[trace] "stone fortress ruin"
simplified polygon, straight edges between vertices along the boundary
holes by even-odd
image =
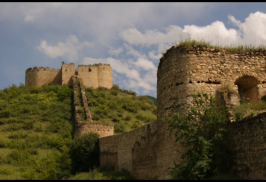
[[[217,89],[221,84],[226,83],[234,85],[233,89],[240,95],[239,99],[245,98],[249,102],[254,102],[260,100],[265,95],[266,87],[266,65],[265,58],[266,52],[258,50],[235,54],[230,54],[226,51],[220,52],[218,49],[198,46],[195,46],[190,48],[178,47],[173,47],[166,52],[163,58],[161,58],[158,70],[157,92],[158,106],[158,118],[160,118],[164,115],[171,115],[171,113],[176,112],[184,113],[189,109],[192,98],[191,94],[195,91],[202,91],[211,94],[215,97],[215,93]],[[236,101],[235,104],[239,104]]]
[[[49,67],[43,68],[45,67],[39,67],[29,68],[26,70],[25,77],[25,85],[29,85],[28,86],[32,85],[41,86],[45,84],[51,83],[61,85],[65,84],[69,85],[69,86],[73,84],[71,80],[72,76],[78,77],[82,79],[85,87],[91,87],[96,88],[101,87],[109,89],[113,87],[112,80],[112,69],[109,64],[100,64],[102,63],[91,65],[78,65],[78,69],[76,72],[75,67],[76,66],[72,63],[69,64],[63,63],[61,69],[56,69],[52,68],[52,71]]]
[[[191,47],[174,46],[167,51],[160,60],[157,76],[157,120],[130,131],[116,135],[104,137],[100,138],[100,161],[101,165],[112,165],[118,170],[125,168],[133,175],[139,178],[146,179],[168,179],[170,175],[166,172],[170,167],[174,167],[174,161],[178,164],[182,161],[181,156],[186,150],[175,142],[174,131],[167,131],[167,126],[160,121],[165,116],[170,116],[176,112],[186,114],[191,106],[192,94],[198,91],[202,91],[210,94],[218,99],[227,107],[231,107],[239,104],[240,99],[245,98],[249,102],[254,102],[262,99],[265,94],[266,88],[266,51],[259,49],[243,53],[230,54],[226,50],[220,51],[216,48],[212,48],[205,46],[195,45]],[[240,121],[228,123],[228,134],[232,142],[232,148],[236,155],[232,167],[231,172],[245,179],[266,179],[266,132],[264,131],[266,127],[266,114],[265,112],[252,118],[245,118]],[[223,83],[228,83],[232,85],[237,94],[233,95],[217,95],[217,90]]]
[[[170,167],[174,167],[174,162],[178,164],[182,161],[181,154],[187,151],[175,142],[174,131],[168,131],[166,125],[160,120],[165,116],[170,116],[176,112],[186,114],[190,107],[193,93],[200,91],[211,94],[219,100],[227,107],[231,107],[239,104],[240,99],[245,98],[249,102],[254,102],[260,100],[265,96],[266,86],[266,52],[260,49],[252,50],[248,52],[235,54],[229,53],[225,50],[221,51],[215,48],[211,48],[206,46],[195,45],[191,47],[174,46],[167,51],[160,60],[157,76],[157,120],[130,131],[119,134],[113,135],[113,126],[94,123],[92,122],[89,110],[86,110],[86,118],[90,123],[83,125],[79,121],[75,113],[77,132],[75,135],[80,135],[89,131],[99,133],[100,157],[100,165],[112,165],[116,170],[127,169],[131,175],[141,179],[168,179],[169,175],[167,171]],[[266,111],[254,117],[246,118],[242,120],[228,123],[228,134],[232,143],[232,149],[236,154],[231,172],[245,179],[266,179]],[[62,68],[58,70],[44,70],[44,68],[35,68],[26,70],[26,85],[42,85],[50,82],[60,84],[66,83],[69,85],[74,85],[74,101],[77,90],[75,86],[75,77],[74,64],[62,64]],[[87,65],[85,66],[81,65],[78,70],[78,75],[84,84],[81,88],[82,102],[86,103],[84,87],[92,86],[96,88],[100,86],[108,88],[112,87],[111,67],[104,65],[95,66]],[[232,85],[237,95],[217,95],[218,88],[226,82]],[[79,107],[75,107],[76,114]]]
[[[63,63],[61,69],[53,69],[41,67],[27,68],[25,75],[25,85],[29,86],[33,85],[40,86],[51,83],[61,85],[66,84],[69,86],[73,86],[74,94],[73,93],[75,122],[76,127],[74,136],[75,138],[83,134],[90,132],[98,133],[100,137],[106,136],[113,135],[114,129],[113,125],[104,124],[95,122],[93,122],[92,117],[90,111],[88,107],[87,100],[85,92],[85,87],[92,87],[95,89],[101,87],[105,89],[109,89],[113,87],[112,80],[112,69],[109,64],[102,64],[102,63],[91,65],[78,65],[78,70],[75,70],[75,65],[72,63],[69,64]],[[85,113],[85,121],[82,121],[82,115],[79,111],[80,108],[83,108]],[[79,96],[78,89],[82,98],[77,97]],[[80,84],[76,84],[78,79]],[[75,103],[80,103],[81,101],[81,105]]]

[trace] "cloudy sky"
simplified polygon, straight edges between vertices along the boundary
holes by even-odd
[[[156,74],[159,60],[163,52],[181,40],[189,37],[197,40],[201,39],[210,42],[214,45],[240,45],[251,44],[255,46],[266,43],[266,3],[0,3],[0,90],[14,84],[25,83],[25,70],[30,67],[39,66],[61,69],[61,62],[75,63],[76,67],[80,64],[109,63],[113,71],[113,84],[117,84],[124,89],[135,91],[140,95],[146,95],[157,96],[157,81]]]

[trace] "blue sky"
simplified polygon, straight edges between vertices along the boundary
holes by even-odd
[[[0,90],[14,84],[25,83],[25,70],[30,67],[41,66],[59,69],[62,61],[68,63],[73,62],[76,66],[80,64],[109,63],[113,71],[113,84],[117,84],[124,89],[135,91],[140,95],[150,95],[156,97],[157,83],[156,73],[160,57],[173,44],[177,43],[183,38],[202,39],[216,45],[242,45],[251,44],[255,46],[262,44],[266,45],[266,3],[0,3],[0,78]]]

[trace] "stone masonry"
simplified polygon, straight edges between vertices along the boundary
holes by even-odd
[[[112,125],[100,123],[94,123],[92,119],[91,113],[88,107],[86,94],[85,93],[85,87],[84,87],[82,79],[77,77],[78,76],[72,76],[73,87],[74,93],[74,107],[75,125],[75,129],[74,138],[76,138],[82,135],[83,134],[90,132],[98,133],[100,138],[106,136],[108,136],[113,135],[114,131],[114,126]],[[79,111],[80,108],[83,108],[85,113],[85,120],[82,120],[82,115]],[[80,91],[81,95],[81,100],[78,96],[78,90]],[[77,84],[76,79],[79,80],[79,84]],[[80,106],[80,100],[81,104]]]
[[[102,87],[108,89],[112,88],[112,69],[109,64],[101,64],[101,63],[93,65],[78,65],[78,69],[76,72],[75,67],[76,66],[72,63],[69,64],[63,63],[61,69],[54,69],[54,67],[51,71],[49,67],[43,68],[45,67],[40,67],[28,68],[25,73],[25,85],[29,85],[28,86],[32,85],[41,86],[45,84],[51,83],[55,84],[64,85],[62,84],[72,85],[72,79],[71,81],[72,76],[77,76],[83,80],[84,82],[84,86],[87,87],[91,87],[95,88]]]
[[[241,98],[245,97],[251,102],[259,100],[265,95],[266,87],[265,63],[266,52],[259,49],[257,50],[252,50],[246,53],[230,54],[226,51],[219,52],[218,49],[212,49],[206,46],[194,46],[190,48],[178,46],[173,47],[168,50],[161,59],[158,67],[157,84],[157,103],[158,119],[162,118],[165,115],[170,115],[174,112],[186,113],[191,104],[192,98],[191,94],[197,91],[203,91],[212,95],[215,96],[215,91],[220,87],[222,83],[228,83],[232,85],[234,90],[238,92]]]
[[[229,54],[225,51],[220,52],[216,49],[212,49],[206,46],[194,46],[191,48],[176,46],[168,50],[160,60],[157,77],[157,120],[143,126],[127,132],[116,135],[104,137],[100,138],[100,165],[113,165],[116,170],[128,169],[131,174],[140,179],[169,179],[167,171],[169,167],[174,167],[174,162],[180,165],[181,159],[181,154],[187,150],[177,145],[172,131],[167,131],[165,126],[160,120],[165,116],[170,116],[176,112],[186,114],[191,105],[192,98],[192,94],[198,91],[202,91],[208,93],[217,98],[218,104],[223,105],[229,108],[239,104],[240,99],[245,99],[249,102],[253,102],[265,98],[266,84],[265,70],[266,64],[266,52],[259,49],[250,51],[246,53]],[[246,118],[241,121],[231,122],[228,123],[228,134],[232,142],[232,148],[236,155],[235,159],[231,172],[240,176],[246,179],[266,179],[265,160],[265,149],[266,143],[264,133],[266,121],[265,120],[266,115],[263,113],[251,118]],[[223,83],[227,83],[233,86],[232,92],[223,92],[218,90]]]

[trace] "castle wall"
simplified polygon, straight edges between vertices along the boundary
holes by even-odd
[[[112,84],[112,68],[108,65],[104,64],[100,64],[98,68],[99,74],[98,80],[99,86],[99,87],[103,87],[109,89],[111,89],[113,85]]]
[[[33,67],[35,68],[30,68],[26,70],[25,77],[25,85],[29,85],[28,86],[32,85],[41,86],[45,84],[52,83],[57,84],[61,84],[61,69],[54,69],[53,67],[52,71],[49,67],[43,68],[45,67]]]
[[[109,136],[113,135],[114,131],[114,126],[112,125],[100,123],[96,123],[92,122],[91,123],[87,123],[81,124],[77,126],[76,126],[75,130],[75,134],[74,138],[75,138],[89,132],[98,133],[100,138],[103,137]]]
[[[71,87],[72,83],[71,78],[72,76],[79,77],[83,80],[85,88],[86,87],[92,87],[95,89],[99,87],[103,87],[109,89],[111,89],[113,85],[112,82],[112,69],[109,65],[105,64],[91,65],[78,65],[78,75],[75,74],[75,65],[72,63],[69,64],[63,63],[61,69],[54,69],[54,67],[51,71],[49,67],[45,68],[43,67],[39,67],[29,68],[25,71],[25,84],[28,85],[32,85],[41,86],[48,83],[52,83],[61,85],[66,84]]]
[[[100,165],[110,165],[114,166],[116,170],[120,170],[123,168],[127,169],[131,174],[138,178],[143,179],[165,179],[169,178],[167,171],[168,167],[174,167],[174,161],[179,162],[181,155],[175,151],[178,149],[182,152],[186,151],[183,148],[179,147],[172,132],[166,130],[165,126],[160,122],[156,120],[152,122],[143,126],[130,131],[124,133],[111,136],[105,137],[99,139],[100,145]]]
[[[99,73],[98,70],[98,66],[94,65],[78,65],[78,77],[82,78],[84,86],[87,87],[93,87],[94,89],[99,87],[98,81],[99,77],[98,78]]]
[[[73,87],[73,93],[74,91],[73,98],[75,123],[76,127],[75,128],[74,138],[76,138],[84,134],[89,132],[98,133],[100,138],[103,137],[113,135],[114,131],[114,126],[112,125],[100,123],[94,123],[91,118],[91,114],[87,104],[87,98],[85,93],[85,89],[83,84],[83,80],[79,78],[80,86],[77,84],[75,76],[72,76],[71,79]],[[81,97],[81,102],[85,112],[86,118],[84,122],[80,121],[82,120],[82,114],[78,112],[78,110],[81,106],[79,105],[80,101],[80,99],[78,96],[78,87],[80,87]]]
[[[62,84],[67,84],[68,86],[72,86],[72,82],[71,77],[74,76],[75,76],[75,67],[74,63],[70,63],[70,64],[63,63],[62,66],[61,71],[62,69],[62,83],[60,84],[64,85]]]
[[[258,115],[253,118],[245,118],[240,121],[230,123],[228,131],[230,137],[230,141],[232,142],[231,146],[236,154],[232,168],[232,173],[237,175],[245,179],[249,179],[264,180],[266,179],[266,144],[265,146],[266,140],[266,135],[265,131],[266,125],[266,112]]]
[[[191,95],[194,91],[202,90],[213,95],[214,97],[215,89],[223,83],[229,83],[234,85],[234,89],[238,91],[238,86],[234,84],[237,79],[245,75],[254,77],[258,82],[258,96],[259,100],[266,92],[265,85],[266,81],[265,68],[265,58],[266,52],[254,51],[248,52],[244,54],[230,54],[225,51],[223,52],[219,52],[215,49],[211,49],[207,47],[196,46],[191,48],[183,48],[178,46],[176,47],[171,47],[160,60],[158,69],[157,82],[157,108],[158,118],[160,118],[164,115],[170,115],[174,112],[186,113],[190,106],[190,103],[192,99]]]

